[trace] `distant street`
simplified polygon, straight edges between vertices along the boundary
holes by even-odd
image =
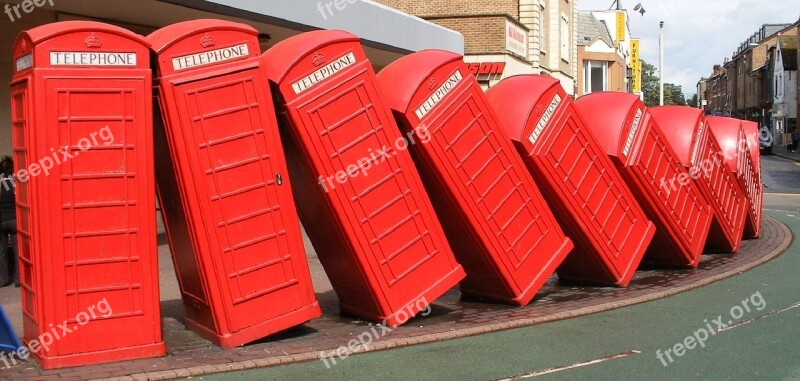
[[[800,194],[800,163],[796,162],[774,155],[762,156],[762,180],[765,185],[765,193],[771,193]]]

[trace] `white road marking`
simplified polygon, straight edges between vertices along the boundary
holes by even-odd
[[[746,325],[765,318],[771,317],[792,309],[800,307],[800,302],[794,304],[777,311],[773,310],[766,314],[751,319],[745,320],[718,330],[716,332],[722,332],[726,331],[742,326]]]
[[[498,380],[496,381],[512,381],[531,378],[562,371],[572,369],[593,365],[622,358],[636,355],[642,352],[638,350],[630,350],[630,351],[608,356],[601,357],[593,360],[560,367],[550,368],[535,372],[518,375]]]

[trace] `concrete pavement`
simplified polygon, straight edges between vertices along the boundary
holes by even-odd
[[[796,269],[800,268],[800,245],[796,240],[785,254],[764,265],[735,277],[668,298],[582,317],[479,336],[354,356],[344,360],[329,369],[320,361],[205,377],[201,380],[281,380],[304,379],[346,380],[407,379],[473,380],[522,379],[535,378],[545,380],[609,380],[632,379],[667,380],[685,379],[722,380],[800,380],[800,348],[796,345],[800,339],[800,281]],[[784,222],[794,231],[800,231],[800,219],[791,212],[771,214]],[[697,336],[705,339],[701,347],[695,339],[691,349],[676,347]],[[662,354],[671,349],[669,358]],[[715,333],[708,333],[709,323]]]
[[[782,157],[796,161],[800,161],[800,152],[791,152],[787,150],[785,146],[775,146],[777,147],[773,147],[773,154]]]

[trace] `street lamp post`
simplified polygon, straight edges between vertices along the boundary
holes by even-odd
[[[664,92],[663,79],[664,75],[663,66],[663,56],[664,52],[663,41],[663,31],[664,21],[660,21],[659,29],[659,102],[660,106],[664,106]]]

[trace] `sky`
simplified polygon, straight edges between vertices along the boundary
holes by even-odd
[[[633,38],[641,38],[640,51],[642,59],[657,67],[659,51],[658,43],[659,21],[664,21],[664,82],[680,85],[687,98],[696,92],[696,84],[700,78],[710,76],[714,64],[722,64],[724,57],[730,57],[740,44],[765,24],[795,23],[800,17],[800,0],[772,0],[768,1],[740,0],[621,0],[623,8],[627,9],[630,17],[629,27]],[[608,10],[614,0],[577,0],[578,10]],[[643,16],[631,9],[640,2],[646,11]]]

